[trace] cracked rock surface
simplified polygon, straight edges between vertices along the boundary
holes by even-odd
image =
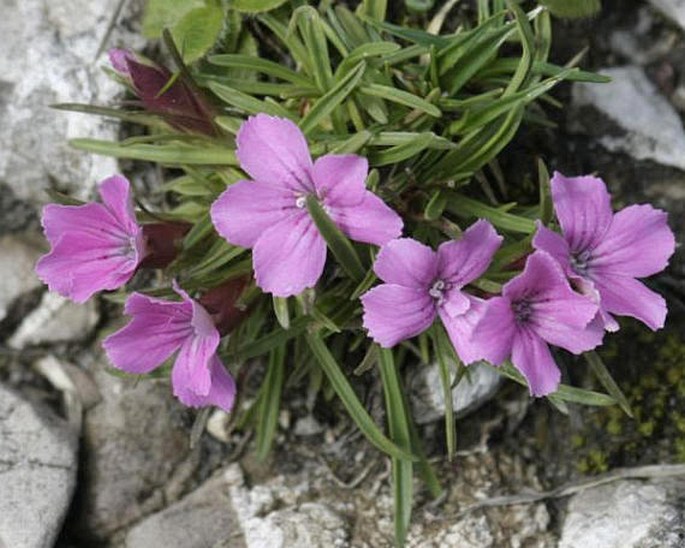
[[[52,415],[44,414],[14,392],[0,385],[0,478],[0,546],[11,548],[39,548],[52,546],[61,528],[76,482],[78,441],[78,434],[65,422]]]

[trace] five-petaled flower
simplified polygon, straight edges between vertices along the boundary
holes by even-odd
[[[599,306],[591,299],[572,290],[562,269],[551,256],[542,251],[537,251],[528,258],[523,272],[503,286],[502,296],[486,300],[485,309],[472,333],[472,343],[483,358],[498,366],[510,357],[513,364],[526,378],[532,395],[543,396],[555,391],[560,381],[560,372],[551,354],[548,344],[556,345],[576,354],[593,349],[601,343],[604,331],[598,321],[594,321]]]
[[[145,374],[158,367],[175,352],[179,351],[172,370],[171,379],[174,395],[185,405],[195,407],[214,405],[228,411],[233,407],[236,390],[235,382],[222,364],[216,353],[221,338],[208,312],[174,283],[174,289],[182,297],[182,301],[168,301],[134,293],[127,300],[124,313],[133,317],[129,324],[104,340],[103,346],[110,361],[119,369],[133,374]]]
[[[391,241],[382,248],[374,264],[374,271],[386,283],[373,288],[361,297],[364,309],[363,324],[369,331],[370,336],[383,347],[391,347],[401,341],[419,334],[429,328],[439,315],[461,360],[465,363],[470,363],[481,357],[470,342],[470,333],[482,310],[482,301],[462,291],[465,286],[483,274],[503,240],[487,221],[479,220],[465,232],[460,240],[442,243],[436,252],[413,239],[404,238]]]
[[[584,292],[599,301],[599,312],[606,329],[614,332],[619,326],[611,314],[632,316],[640,320],[653,330],[663,327],[667,310],[665,300],[636,279],[652,275],[664,269],[675,249],[675,238],[667,223],[667,214],[648,205],[634,205],[612,214],[609,194],[602,179],[589,176],[568,178],[556,172],[551,182],[554,207],[562,230],[562,236],[540,225],[533,241],[534,248],[546,251],[557,260],[570,278],[578,283]]]
[[[315,285],[323,271],[327,253],[326,244],[308,212],[306,201],[309,196],[315,197],[340,229],[353,240],[381,246],[402,233],[402,219],[377,196],[364,187],[369,165],[366,159],[355,155],[325,155],[312,162],[304,135],[294,123],[286,119],[259,114],[248,119],[241,127],[237,136],[237,154],[241,167],[253,178],[231,185],[211,207],[211,218],[218,232],[231,243],[252,249],[256,281],[260,288],[277,296],[291,296]]]
[[[124,285],[133,275],[146,253],[142,228],[136,223],[129,181],[121,176],[113,176],[103,181],[99,188],[103,203],[90,203],[78,206],[69,206],[50,204],[43,209],[42,223],[46,237],[51,245],[51,251],[40,259],[36,266],[36,273],[52,290],[79,303],[84,302],[98,291],[116,289]]]

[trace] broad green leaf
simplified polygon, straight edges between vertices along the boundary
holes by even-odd
[[[190,63],[202,57],[214,45],[223,26],[223,9],[218,5],[206,5],[208,6],[193,9],[185,14],[172,28],[171,33],[178,49],[181,53],[185,62]]]
[[[283,384],[285,368],[285,346],[278,346],[270,354],[267,374],[263,382],[259,398],[260,399],[256,427],[256,455],[259,460],[263,460],[267,457],[273,442],[277,427],[280,408],[280,402]]]
[[[411,452],[411,438],[408,412],[405,406],[403,391],[394,361],[392,349],[379,348],[379,365],[384,392],[389,433],[392,441],[405,451]],[[395,533],[395,540],[399,547],[404,545],[411,518],[413,490],[412,491],[413,466],[412,461],[393,456],[392,463]]]
[[[621,408],[629,417],[633,418],[633,413],[629,403],[626,397],[609,372],[600,356],[594,351],[584,353],[585,358],[596,377],[598,378],[602,385],[618,404]]]
[[[358,283],[364,279],[366,272],[357,254],[349,240],[340,230],[330,218],[314,195],[309,195],[306,200],[307,208],[319,231],[326,242],[329,248],[337,260],[350,277]]]
[[[316,101],[314,103],[309,111],[299,123],[300,129],[306,134],[310,133],[321,121],[332,113],[341,104],[360,82],[366,68],[366,64],[362,61],[348,74],[339,81],[324,95]]]
[[[238,11],[249,13],[259,13],[272,10],[280,6],[286,2],[286,0],[233,0],[231,6]]]
[[[354,421],[370,442],[381,451],[393,457],[412,461],[416,458],[407,450],[396,445],[383,434],[365,409],[347,380],[346,376],[343,372],[323,340],[318,333],[309,333],[306,338],[310,348],[333,388]]]
[[[124,145],[120,143],[93,139],[73,139],[68,142],[72,147],[97,154],[119,158],[124,158],[154,162],[166,165],[227,165],[234,166],[238,165],[235,153],[226,147],[204,144],[196,146],[182,143],[146,144]]]
[[[434,117],[441,117],[442,114],[439,108],[422,98],[410,93],[393,87],[374,84],[370,84],[359,87],[360,93],[368,95],[382,98],[389,101],[404,105],[410,108],[420,110]]]
[[[201,8],[205,6],[205,0],[147,0],[142,23],[142,33],[146,38],[151,39],[160,38],[164,28],[172,28],[190,11],[197,8]]]

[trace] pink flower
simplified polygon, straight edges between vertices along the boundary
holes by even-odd
[[[667,223],[667,214],[648,205],[632,205],[613,215],[609,195],[603,180],[589,176],[571,178],[555,173],[551,183],[555,211],[562,230],[563,236],[539,225],[533,244],[535,248],[546,251],[556,259],[570,278],[578,282],[584,291],[599,300],[600,314],[607,330],[614,331],[619,327],[611,314],[631,316],[643,322],[653,330],[663,327],[667,311],[665,300],[636,280],[663,271],[675,249],[675,238]]]
[[[470,343],[470,333],[482,310],[482,301],[463,292],[463,287],[484,273],[501,243],[502,239],[487,221],[480,220],[468,229],[460,240],[442,243],[436,252],[415,240],[408,238],[393,240],[382,248],[374,265],[374,271],[386,283],[372,289],[361,297],[364,310],[363,323],[372,338],[383,347],[391,347],[401,341],[419,334],[431,326],[436,316],[440,317],[461,360],[465,363],[471,363],[480,357]]]
[[[225,369],[216,353],[220,340],[220,336],[208,312],[175,284],[174,288],[183,300],[179,302],[166,301],[135,293],[128,298],[124,311],[133,318],[129,324],[104,340],[103,345],[110,361],[118,368],[129,373],[138,374],[148,373],[158,367],[178,350],[171,377],[174,395],[185,405],[193,407],[215,405],[229,412],[234,404],[236,388],[234,380]]]
[[[532,395],[543,396],[556,390],[560,381],[560,372],[549,350],[548,343],[561,347],[575,354],[593,349],[601,343],[604,331],[598,322],[593,322],[598,310],[598,305],[590,299],[573,291],[570,286],[564,273],[551,256],[544,252],[539,251],[528,257],[523,273],[505,284],[501,296],[487,300],[485,310],[473,331],[472,342],[483,358],[497,366],[510,357],[513,364],[526,378]]]
[[[51,245],[51,251],[40,259],[36,266],[36,272],[40,279],[48,285],[49,289],[80,303],[84,302],[98,291],[116,289],[124,285],[132,276],[146,253],[141,227],[136,223],[129,181],[121,176],[113,176],[100,183],[100,194],[104,203],[91,203],[79,206],[47,205],[43,210],[42,223],[46,237]]]
[[[327,251],[325,242],[308,213],[305,200],[311,195],[317,198],[340,229],[353,240],[382,245],[401,234],[403,223],[399,216],[378,197],[364,187],[368,166],[366,159],[353,155],[326,155],[312,162],[304,135],[294,123],[286,119],[259,114],[248,119],[241,127],[237,136],[237,156],[243,169],[254,180],[244,180],[230,186],[211,207],[211,216],[217,231],[231,243],[253,249],[253,261],[257,285],[264,290],[283,297],[294,295],[316,284],[323,271]]]

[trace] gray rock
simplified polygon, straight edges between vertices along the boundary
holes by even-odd
[[[79,304],[71,302],[57,294],[45,292],[39,306],[26,316],[8,342],[9,346],[17,349],[21,349],[27,346],[62,341],[81,340],[88,336],[93,330],[99,318],[95,301],[91,300],[83,304]]]
[[[463,416],[474,410],[490,399],[496,393],[501,381],[500,375],[489,366],[479,363],[474,363],[468,367],[467,373],[452,390],[452,403],[456,416]],[[410,396],[411,404],[414,410],[414,419],[421,425],[438,419],[444,416],[445,406],[438,365],[434,363],[427,366],[417,367],[416,373],[410,381]]]
[[[6,317],[9,306],[20,296],[42,285],[41,281],[37,278],[33,271],[35,263],[43,251],[38,243],[30,239],[19,236],[5,236],[0,238],[0,281],[0,322]]]
[[[210,479],[199,488],[178,502],[160,512],[148,517],[129,532],[125,543],[127,548],[149,548],[158,546],[168,548],[209,548],[230,538],[231,543],[226,545],[235,548],[243,546],[242,533],[229,497],[229,488],[233,480],[233,476],[222,472]]]
[[[0,129],[0,181],[9,185],[20,199],[40,203],[48,200],[43,189],[49,185],[73,192],[83,197],[88,196],[96,182],[116,171],[116,162],[112,159],[79,152],[69,147],[68,139],[78,137],[113,139],[117,136],[118,124],[98,117],[54,111],[49,105],[60,102],[105,103],[119,94],[121,89],[104,74],[100,67],[106,61],[94,58],[119,0],[75,0],[68,2],[47,2],[43,0],[1,0],[0,34],[3,38],[3,54],[0,58],[0,115],[3,121]],[[112,43],[128,43],[135,48],[142,40],[120,30],[118,25]]]
[[[649,0],[651,4],[663,13],[667,17],[676,22],[681,28],[685,30],[685,0]]]
[[[647,78],[641,68],[633,66],[605,69],[599,72],[612,78],[611,84],[595,84],[579,83],[574,85],[572,94],[574,107],[593,107],[619,128],[618,134],[604,134],[599,136],[599,141],[607,150],[624,152],[639,160],[651,160],[663,165],[685,170],[685,132],[679,117],[675,109]]]
[[[683,546],[685,535],[685,518],[683,514],[683,497],[685,493],[685,482],[653,482],[647,483],[625,480],[587,490],[576,495],[570,501],[560,540],[559,548],[585,548],[592,546],[607,548],[678,548]]]
[[[104,538],[150,513],[158,510],[175,495],[169,491],[170,485],[183,483],[197,466],[196,454],[189,449],[188,428],[183,419],[183,409],[171,394],[168,382],[145,378],[134,384],[131,379],[120,378],[104,370],[104,365],[93,369],[93,375],[103,400],[85,413],[83,438],[84,456],[84,485],[78,519],[83,537],[90,538]]]
[[[242,474],[237,464],[227,470],[227,475],[233,478],[229,492],[232,505],[239,519],[247,548],[288,548],[298,546],[310,548],[324,548],[345,547],[349,536],[348,525],[327,501],[307,502],[300,502],[301,498],[309,492],[310,486],[306,481],[294,486],[287,486],[282,477],[276,478],[267,484],[259,485],[249,488],[241,481]],[[233,546],[229,542],[224,546]]]
[[[70,502],[76,481],[78,440],[78,433],[56,417],[41,413],[18,395],[0,386],[0,546],[23,548],[42,548],[52,546],[59,532]]]

